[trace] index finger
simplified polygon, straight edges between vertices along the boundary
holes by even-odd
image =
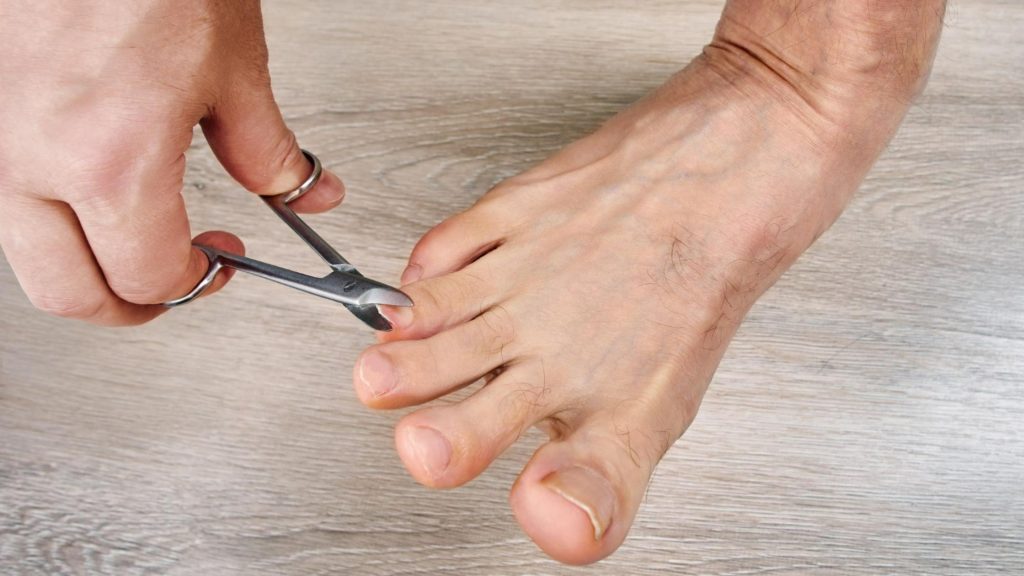
[[[181,191],[184,171],[184,155],[171,162],[165,162],[143,155],[130,160],[115,178],[107,178],[93,185],[101,188],[85,193],[70,193],[71,205],[77,216],[89,245],[112,291],[122,300],[139,305],[159,304],[188,293],[206,273],[208,261],[204,253],[192,246],[190,227]]]

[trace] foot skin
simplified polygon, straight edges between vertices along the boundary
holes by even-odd
[[[613,552],[626,538],[655,465],[694,419],[707,386],[733,334],[756,299],[838,215],[887,138],[836,130],[834,123],[753,80],[739,82],[704,57],[653,94],[539,166],[496,187],[471,208],[434,228],[417,244],[402,280],[416,307],[383,310],[397,329],[361,355],[353,372],[360,400],[372,408],[389,409],[421,404],[483,379],[486,383],[460,404],[425,407],[402,419],[396,429],[397,450],[413,478],[432,488],[456,488],[477,476],[528,428],[536,425],[549,434],[512,488],[510,499],[517,520],[528,535],[554,559],[575,564],[595,562]]]

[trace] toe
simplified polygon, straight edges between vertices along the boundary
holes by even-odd
[[[510,316],[499,306],[468,322],[425,339],[388,342],[371,347],[360,356],[354,367],[354,378],[357,394],[363,403],[374,408],[395,408],[417,404],[431,400],[468,384],[493,371],[515,357],[515,329]]]
[[[507,219],[491,217],[491,211],[485,202],[481,202],[466,211],[451,217],[427,232],[416,245],[410,257],[409,264],[402,276],[402,285],[409,284],[424,279],[434,278],[461,269],[501,243],[503,239],[503,232]]]
[[[379,334],[381,341],[407,340],[427,337],[455,325],[463,323],[478,316],[496,304],[499,292],[493,281],[494,276],[489,262],[482,261],[457,272],[425,280],[403,287],[403,291],[415,302],[412,307],[380,306],[380,312],[392,323],[393,331]]]
[[[514,514],[524,530],[542,550],[557,560],[572,564],[588,564],[602,559],[618,548],[627,534],[640,504],[654,466],[668,446],[665,436],[627,432],[631,429],[606,420],[588,423],[564,440],[548,443],[537,451],[512,489],[510,501]]]
[[[454,487],[468,482],[487,468],[493,460],[516,441],[524,431],[548,414],[550,402],[544,389],[524,366],[508,370],[471,396],[456,405],[431,407],[413,413],[405,417],[396,427],[396,447],[407,469],[416,480],[428,486],[440,488]]]

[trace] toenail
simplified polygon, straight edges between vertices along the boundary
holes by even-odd
[[[422,468],[434,479],[440,478],[448,468],[451,458],[451,445],[445,437],[434,429],[425,427],[416,427],[409,433],[413,449]]]
[[[410,284],[419,280],[423,274],[423,268],[417,264],[409,264],[401,276],[401,282],[403,285]]]
[[[582,467],[576,466],[548,474],[541,482],[545,486],[583,511],[590,519],[596,541],[601,539],[612,520],[615,508],[616,496],[609,482],[595,471]]]
[[[394,328],[403,329],[408,328],[412,323],[414,315],[412,308],[408,307],[381,306],[379,309],[382,315],[391,323]]]
[[[373,398],[379,398],[393,390],[397,382],[395,371],[391,362],[382,354],[372,350],[360,360],[358,373],[362,386],[371,393]]]

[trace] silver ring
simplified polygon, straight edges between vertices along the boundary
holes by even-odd
[[[206,256],[209,262],[208,269],[205,275],[189,293],[179,298],[163,303],[163,306],[170,308],[178,307],[192,302],[198,298],[215,280],[219,272],[223,269],[223,265],[214,249],[198,244],[192,245],[201,250]]]
[[[283,197],[283,203],[288,204],[300,198],[316,186],[321,178],[323,170],[321,161],[316,155],[304,149],[300,150],[306,158],[313,164],[312,174],[295,189],[278,195]]]

